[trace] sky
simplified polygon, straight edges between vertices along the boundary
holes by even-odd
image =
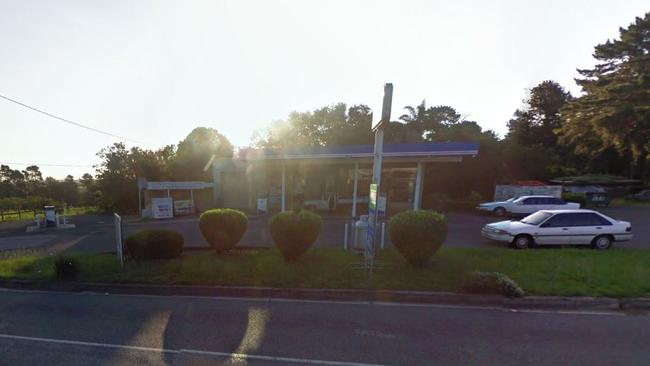
[[[575,94],[580,93],[573,80],[577,75],[576,69],[593,67],[593,46],[618,36],[618,30],[650,10],[647,0],[481,1],[268,1],[110,1],[90,0],[68,1],[0,1],[0,94],[72,121],[128,138],[127,145],[154,148],[178,143],[196,126],[214,127],[226,136],[236,147],[248,145],[254,132],[266,130],[272,121],[284,118],[292,111],[305,111],[340,102],[379,106],[386,81],[394,84],[392,116],[396,120],[405,105],[418,105],[424,98],[428,105],[451,105],[467,118],[502,135],[506,133],[506,123],[526,96],[526,90],[544,80],[553,79]],[[0,99],[0,163],[37,163],[45,175],[62,178],[69,174],[79,178],[85,172],[94,173],[98,150],[119,140],[65,123]],[[46,164],[81,165],[74,167],[55,167]]]

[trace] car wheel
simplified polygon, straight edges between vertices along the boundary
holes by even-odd
[[[502,217],[506,215],[506,210],[502,207],[498,207],[493,210],[494,214],[498,217]]]
[[[516,249],[525,249],[531,247],[533,244],[533,238],[528,235],[518,235],[513,239],[512,243],[512,247]]]
[[[606,235],[602,235],[597,237],[592,241],[592,247],[595,249],[601,250],[605,250],[610,248],[612,244],[612,239],[610,236]]]

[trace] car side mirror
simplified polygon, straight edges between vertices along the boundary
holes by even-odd
[[[523,202],[521,201],[519,202],[514,203],[517,205],[523,205]]]

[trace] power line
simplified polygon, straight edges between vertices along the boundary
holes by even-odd
[[[94,166],[92,165],[70,164],[48,164],[30,163],[8,162],[0,162],[0,164],[5,165],[11,165],[30,166],[35,165],[41,167],[82,167],[91,168]]]
[[[52,114],[31,106],[10,98],[0,94],[0,98],[40,113],[56,119],[88,130],[102,134],[120,139],[120,140],[129,141],[139,144],[143,144],[145,143],[136,140],[124,137],[108,132],[101,130],[72,121]]]

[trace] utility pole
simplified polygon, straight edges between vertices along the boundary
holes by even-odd
[[[364,255],[365,266],[370,269],[370,277],[372,278],[376,244],[376,234],[378,225],[377,218],[377,201],[380,191],[383,151],[384,130],[386,125],[390,122],[390,118],[392,102],[393,86],[391,82],[384,85],[384,92],[381,115],[376,120],[373,115],[373,124],[372,128],[375,133],[374,151],[373,172],[372,180],[369,197],[368,233]]]

